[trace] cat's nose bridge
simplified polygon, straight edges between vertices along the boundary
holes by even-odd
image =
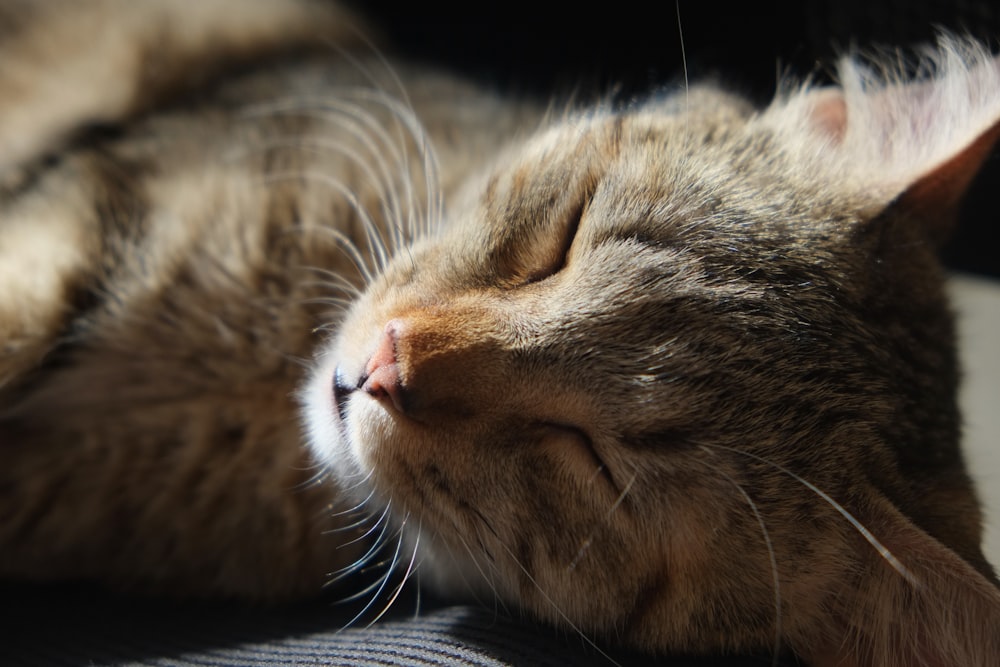
[[[390,320],[385,326],[376,344],[375,350],[365,366],[365,372],[360,388],[375,398],[390,401],[396,409],[405,412],[404,391],[400,375],[397,357],[397,348],[399,333],[403,323],[398,320]]]
[[[472,308],[433,307],[413,310],[393,317],[384,326],[373,346],[360,387],[370,395],[399,411],[415,418],[466,416],[479,411],[484,402],[493,403],[502,401],[504,392],[506,356],[497,325],[486,309]]]

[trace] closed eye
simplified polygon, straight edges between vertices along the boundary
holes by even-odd
[[[619,492],[611,470],[600,455],[593,441],[587,433],[578,427],[554,422],[546,422],[541,425],[544,430],[543,440],[548,446],[551,452],[575,475],[588,482],[601,482],[610,486],[615,493]]]
[[[531,272],[526,277],[523,284],[530,284],[541,281],[562,271],[567,265],[571,248],[579,230],[581,222],[590,204],[590,197],[588,196],[575,207],[571,209],[560,227],[562,235],[560,243],[550,255],[549,262],[542,267]]]

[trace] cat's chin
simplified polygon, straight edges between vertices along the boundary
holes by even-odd
[[[371,443],[392,438],[390,418],[376,400],[361,395],[352,401],[345,415],[340,414],[333,386],[336,363],[331,359],[322,359],[300,396],[308,438],[308,447],[317,461],[347,493],[369,504],[368,512],[378,515],[384,508],[384,502],[372,494],[371,480],[374,448]],[[416,552],[415,562],[419,565],[421,584],[449,599],[467,600],[482,599],[493,595],[476,565],[467,558],[462,558],[446,545],[434,531],[408,518],[401,527],[404,542],[401,551]]]

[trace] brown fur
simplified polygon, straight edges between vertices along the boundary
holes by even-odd
[[[959,450],[953,334],[934,244],[947,233],[949,214],[997,134],[1000,82],[988,57],[956,42],[943,46],[938,78],[910,85],[889,74],[866,78],[844,65],[845,89],[792,91],[761,110],[707,85],[634,107],[547,115],[531,104],[500,99],[438,74],[329,49],[352,41],[351,19],[327,4],[261,2],[229,13],[221,0],[194,14],[169,1],[134,6],[108,1],[38,14],[7,6],[18,26],[0,42],[0,148],[0,282],[0,574],[40,579],[88,577],[145,590],[269,599],[306,595],[369,549],[354,537],[379,535],[383,507],[391,510],[384,538],[419,556],[427,579],[445,592],[498,595],[544,620],[654,653],[793,650],[814,664],[986,665],[1000,653],[1000,592],[980,548],[980,511]],[[119,28],[113,47],[95,49],[58,36],[76,19]],[[353,528],[349,508],[361,502],[372,518]],[[906,135],[906,113],[931,123]],[[146,65],[151,47],[159,54],[155,77]]]

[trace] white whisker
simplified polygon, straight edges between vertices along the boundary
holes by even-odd
[[[361,89],[356,92],[359,97],[382,105],[394,115],[406,128],[416,144],[423,159],[422,172],[425,182],[427,211],[423,223],[422,233],[428,233],[430,223],[436,221],[441,213],[443,206],[439,184],[439,168],[435,152],[424,128],[414,113],[403,105],[395,98],[384,93],[377,95],[375,91]],[[410,201],[414,201],[412,192],[408,190]]]
[[[443,194],[439,186],[439,167],[435,152],[427,134],[417,116],[405,86],[395,70],[385,59],[381,53],[376,50],[376,55],[383,64],[386,70],[395,83],[398,90],[403,104],[408,112],[407,117],[414,119],[419,129],[418,136],[413,136],[424,159],[423,171],[426,189],[426,210],[423,222],[423,227],[418,233],[428,235],[431,231],[430,227],[439,220],[443,212],[444,205]]]
[[[675,4],[677,24],[678,39],[679,39],[683,73],[684,80],[685,102],[685,110],[688,114],[690,109],[689,98],[689,92],[690,90],[688,66],[686,56],[686,50],[684,42],[681,16],[680,5],[680,0],[675,0]]]
[[[301,482],[299,482],[291,487],[291,491],[295,493],[302,492],[324,484],[330,478],[330,471],[328,466],[324,465],[316,465],[316,472]],[[306,468],[303,471],[310,469]]]
[[[332,534],[336,534],[344,532],[348,532],[353,530],[359,528],[374,518],[373,515],[363,511],[359,511],[356,513],[362,517],[355,520],[350,523],[322,531],[323,535]],[[350,519],[354,519],[355,515],[349,515],[343,515]]]
[[[768,552],[773,582],[775,614],[775,634],[774,645],[772,649],[773,665],[777,666],[781,648],[782,624],[780,581],[774,548],[764,521],[756,504],[742,486],[729,475],[720,469],[715,470],[734,486],[750,507],[759,525]],[[703,445],[702,449],[711,455],[715,454]]]
[[[463,547],[468,554],[474,566],[479,573],[483,581],[486,583],[493,595],[493,604],[494,614],[498,612],[498,607],[502,607],[505,614],[509,612],[496,586],[495,576],[496,568],[492,562],[488,562],[489,570],[489,574],[484,570],[470,545],[464,537],[460,533],[456,533]],[[457,570],[465,583],[468,590],[472,591],[472,595],[481,606],[488,606],[484,601],[480,599],[475,586],[472,586],[463,573],[463,568],[459,567]]]
[[[504,544],[500,542],[500,546],[506,551],[513,563],[517,565],[524,575],[536,589],[543,598],[571,629],[575,632],[592,648],[611,663],[619,667],[623,667],[603,650],[574,623],[540,585],[523,564],[517,558],[513,552]]]
[[[366,605],[365,610],[378,596],[392,574],[395,562],[395,558],[391,558],[379,562],[370,567],[358,571],[364,573],[377,568],[382,570],[379,576],[372,583],[357,591],[349,595],[336,600],[333,604],[339,605],[343,605],[355,602],[367,596],[374,591],[376,591],[372,600]],[[360,618],[360,614],[343,626],[348,627]]]
[[[383,608],[365,627],[370,627],[374,624],[386,614],[395,602],[413,573],[419,548],[420,532],[418,529],[410,560],[401,580],[394,590]]]
[[[353,300],[339,297],[314,297],[316,298],[303,299],[297,302],[306,305],[321,305],[330,306],[334,312],[344,313],[354,304]],[[328,327],[330,324],[326,324],[322,327]]]
[[[381,173],[377,173],[366,158],[343,142],[334,141],[319,137],[310,137],[308,140],[296,137],[273,139],[263,144],[249,147],[242,147],[237,151],[233,151],[228,157],[232,159],[279,149],[293,149],[321,156],[327,153],[338,153],[350,159],[352,163],[361,169],[368,182],[374,185],[382,209],[384,221],[391,225],[394,232],[393,241],[396,246],[402,244],[401,233],[395,221],[404,218],[392,185],[389,169],[379,154],[378,150],[356,124],[348,123],[348,119],[342,119],[344,125],[352,132],[351,138],[362,142],[378,166]]]
[[[324,277],[324,281],[306,284],[320,286],[343,292],[345,295],[355,299],[361,295],[361,290],[355,285],[338,273],[322,267],[302,267],[303,270],[318,273]]]
[[[388,262],[388,256],[384,239],[379,228],[366,209],[357,198],[357,194],[346,184],[341,180],[326,174],[302,170],[272,173],[263,177],[266,181],[275,182],[285,180],[311,180],[333,188],[342,195],[359,217],[368,247],[370,257],[376,270],[383,270]],[[366,272],[370,283],[371,272]]]
[[[358,471],[349,473],[348,477],[357,478],[357,481],[350,486],[342,490],[345,495],[351,493],[355,490],[363,486],[371,479],[374,474],[374,470],[369,470],[366,472],[359,470]],[[368,502],[375,492],[374,489],[369,489],[369,493],[366,499],[361,504]]]
[[[398,143],[390,136],[383,124],[376,120],[371,112],[347,99],[351,97],[379,105],[397,119],[397,124],[408,131],[422,158],[422,173],[427,193],[427,210],[423,222],[425,226],[438,217],[441,207],[437,161],[423,127],[413,113],[390,95],[363,88],[339,89],[340,97],[306,98],[290,98],[248,108],[244,113],[249,116],[265,114],[292,113],[337,123],[351,131],[351,136],[361,142],[378,165],[386,184],[392,182],[391,174],[411,173],[405,138],[401,137]],[[405,220],[410,231],[408,238],[413,238],[416,197],[412,189],[412,178],[402,180],[409,212],[404,217],[398,203],[393,206],[397,214],[392,219]],[[393,169],[381,158],[388,153],[393,165]],[[349,118],[354,124],[346,125]]]
[[[915,588],[920,588],[919,579],[908,570],[896,556],[875,537],[870,530],[866,527],[844,507],[826,493],[807,480],[781,465],[752,453],[721,445],[710,445],[714,449],[722,449],[746,456],[777,469],[803,485],[827,503],[847,520],[852,526],[879,554],[883,559]]]
[[[332,517],[337,517],[346,515],[350,515],[362,510],[363,507],[370,502],[375,493],[373,488],[364,499],[352,507],[330,515]],[[367,479],[371,477],[371,472],[365,476],[363,481],[367,481]]]
[[[388,506],[377,522],[360,538],[346,544],[338,545],[338,549],[370,536],[380,523],[384,525],[378,536],[374,538],[368,551],[349,565],[328,574],[329,578],[325,584],[327,586],[337,582],[354,573],[363,570],[374,556],[382,551],[388,543],[385,537],[389,523],[386,519],[388,512]]]
[[[346,546],[362,540],[366,538],[376,530],[380,524],[385,523],[379,537],[375,539],[377,541],[381,540],[389,523],[387,519],[390,510],[390,506],[388,503],[384,510],[375,523],[363,534],[357,538],[340,546]]]
[[[415,576],[417,581],[415,587],[415,599],[413,620],[418,619],[420,615],[422,598],[421,596],[422,586],[420,578],[419,562],[417,567],[415,570]]]
[[[369,602],[349,621],[337,632],[339,632],[346,628],[353,626],[358,620],[364,616],[375,603],[387,585],[399,561],[399,555],[402,547],[403,539],[403,533],[408,517],[404,517],[397,533],[397,538],[396,547],[390,563],[383,577],[376,581],[378,585]],[[352,599],[359,599],[362,595],[354,595]]]
[[[604,519],[604,524],[608,523],[613,515],[623,502],[633,486],[636,480],[638,472],[634,472],[630,479],[606,513]],[[567,566],[567,571],[572,571],[577,567],[591,547],[595,536],[599,528],[595,527],[594,529],[582,543],[576,554],[572,560]]]
[[[606,516],[606,520],[610,519],[611,515],[618,509],[627,496],[635,482],[637,477],[637,472],[634,472],[628,483],[625,486],[612,505],[609,509]]]
[[[375,556],[381,552],[390,542],[382,539],[381,534],[379,539],[375,541],[371,549],[363,556],[357,559],[349,565],[334,571],[328,575],[328,579],[324,582],[323,587],[326,588],[333,585],[349,576],[368,571],[374,567],[378,567],[388,562],[389,559],[373,563],[371,562]]]
[[[331,237],[347,256],[366,282],[371,283],[374,279],[374,275],[352,239],[340,230],[328,227],[320,227],[319,231]],[[299,180],[311,177],[301,173],[290,172],[282,175],[271,175],[271,179]],[[356,200],[349,194],[349,200],[352,206],[356,204]],[[318,180],[325,180],[321,175],[311,175]],[[362,211],[358,211],[362,216],[367,215]]]

